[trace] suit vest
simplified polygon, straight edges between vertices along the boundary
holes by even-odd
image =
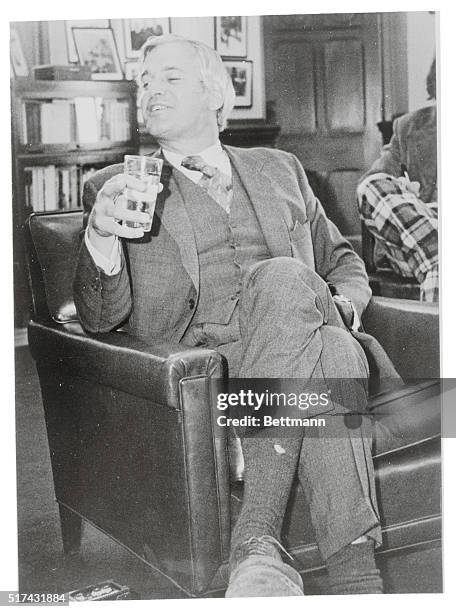
[[[271,257],[259,223],[248,195],[237,173],[233,167],[233,195],[229,214],[209,196],[206,191],[179,172],[174,173],[183,197],[188,215],[193,229],[198,253],[200,278],[199,297],[192,324],[209,323],[227,324],[238,302],[242,281],[243,272],[254,263]]]

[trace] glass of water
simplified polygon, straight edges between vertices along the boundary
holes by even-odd
[[[156,157],[132,155],[125,155],[124,160],[124,173],[140,180],[144,185],[148,194],[148,201],[139,201],[129,197],[130,191],[128,188],[124,191],[127,199],[127,209],[148,213],[150,220],[146,223],[142,223],[134,221],[124,221],[125,226],[136,228],[143,227],[145,232],[149,232],[151,228],[162,167],[164,161]]]

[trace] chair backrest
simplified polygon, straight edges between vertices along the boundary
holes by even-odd
[[[48,322],[52,320],[58,323],[65,323],[78,320],[73,298],[73,279],[78,256],[83,225],[83,212],[75,212],[43,213],[33,213],[28,219],[25,225],[25,237],[29,283],[32,295],[33,319],[40,322]]]

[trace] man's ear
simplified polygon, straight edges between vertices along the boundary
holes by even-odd
[[[208,105],[210,110],[216,111],[220,109],[223,105],[223,97],[221,93],[217,91],[212,90],[208,92]]]

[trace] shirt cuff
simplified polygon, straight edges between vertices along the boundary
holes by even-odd
[[[94,247],[90,240],[87,227],[84,238],[86,247],[94,262],[106,275],[111,276],[119,273],[121,269],[121,253],[120,242],[117,236],[113,236],[113,240],[111,252],[108,258]]]
[[[361,321],[358,313],[356,308],[352,303],[353,311],[353,322],[351,327],[351,331],[359,331],[361,327]]]
[[[336,294],[332,296],[334,301],[335,302],[342,319],[347,328],[351,331],[359,331],[361,327],[361,321],[358,313],[352,301],[344,296],[340,294]]]

